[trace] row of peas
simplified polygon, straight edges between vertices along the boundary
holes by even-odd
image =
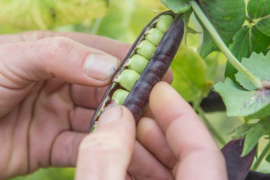
[[[125,65],[128,68],[124,70],[121,73],[114,81],[119,83],[124,89],[119,89],[114,92],[112,98],[112,103],[117,104],[123,104],[125,100],[135,83],[139,78],[141,73],[143,72],[149,61],[152,57],[157,47],[161,41],[164,35],[164,34],[169,28],[174,19],[171,15],[162,15],[156,22],[156,24],[150,29],[146,32],[144,40],[141,41],[136,48],[136,50],[135,54],[130,57]]]

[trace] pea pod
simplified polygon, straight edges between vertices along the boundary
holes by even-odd
[[[132,113],[137,124],[148,102],[150,93],[155,84],[160,81],[167,71],[179,47],[183,37],[184,31],[184,23],[182,18],[182,14],[177,15],[170,11],[166,11],[156,16],[143,30],[133,45],[117,71],[112,78],[112,82],[109,86],[106,92],[91,121],[90,130],[92,132],[95,122],[97,121],[100,114],[108,104],[122,104],[128,108]]]

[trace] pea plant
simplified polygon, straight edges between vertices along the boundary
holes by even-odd
[[[100,114],[108,104],[123,104],[131,111],[137,123],[142,116],[145,106],[147,105],[150,93],[154,85],[162,79],[169,67],[181,43],[184,32],[184,23],[182,18],[182,14],[176,15],[170,11],[167,11],[156,16],[144,29],[133,45],[126,57],[112,79],[112,82],[108,88],[101,103],[97,109],[91,121],[91,125],[90,130],[94,130],[93,127],[97,119]]]
[[[185,99],[191,103],[219,144],[225,145],[221,150],[226,160],[229,180],[263,180],[270,179],[270,175],[256,172],[262,161],[270,162],[270,141],[260,154],[257,150],[259,139],[263,137],[269,140],[270,134],[270,47],[270,0],[159,0],[169,10],[159,14],[143,29],[115,74],[92,120],[90,129],[93,130],[100,114],[108,104],[122,104],[128,107],[138,122],[147,104],[150,92],[154,85],[161,80],[171,63],[175,78],[172,85]],[[112,27],[108,28],[111,21],[116,24],[116,20],[112,18],[116,10],[109,16],[105,16],[108,12],[108,5],[117,1],[99,0],[86,0],[82,1],[74,0],[49,0],[45,1],[23,0],[0,1],[1,16],[0,21],[0,33],[15,33],[27,30],[54,30],[64,25],[72,30],[82,31],[86,24],[86,28],[83,32],[108,36],[112,38],[123,37],[124,31],[130,30],[118,25],[114,35],[107,34],[113,31]],[[231,135],[233,140],[226,144],[222,137],[208,121],[203,112],[221,111],[226,111],[228,116],[244,118],[245,123],[232,131]],[[225,56],[227,60],[226,68],[224,74],[225,78],[224,82],[213,83],[213,68],[207,64],[209,58],[216,52]],[[196,42],[201,48],[198,54],[193,52],[186,41],[196,33],[203,37],[202,43]],[[127,6],[134,6],[135,0],[130,0],[126,2],[118,0],[117,4],[125,4],[126,13],[132,13]],[[192,28],[191,18],[193,16],[202,29]],[[139,3],[153,2],[158,5],[158,0],[147,0]],[[97,33],[102,30],[102,26],[106,27],[103,33]],[[180,80],[187,78],[185,84]],[[126,15],[118,14],[118,17]]]
[[[221,104],[226,104],[227,116],[234,116],[243,117],[247,123],[234,130],[233,140],[223,147],[222,152],[226,160],[229,180],[252,179],[270,179],[269,175],[263,174],[250,170],[256,151],[256,147],[260,138],[265,135],[270,136],[270,95],[269,91],[270,85],[270,73],[267,71],[270,66],[270,53],[268,53],[270,42],[270,1],[264,0],[249,0],[247,4],[242,0],[216,0],[212,1],[204,0],[161,0],[162,4],[171,10],[160,14],[153,19],[144,29],[133,45],[131,49],[118,70],[112,79],[112,82],[107,91],[91,122],[91,131],[99,115],[108,104],[122,104],[129,108],[138,122],[148,101],[150,92],[153,87],[163,76],[169,67],[181,42],[185,28],[186,36],[190,33],[197,33],[197,31],[189,27],[190,16],[194,13],[203,30],[203,40],[200,51],[201,58],[205,58],[214,51],[219,51],[223,53],[228,61],[225,72],[226,82],[220,82],[214,85],[214,91],[220,95],[214,94],[217,97],[212,99],[213,93],[208,94],[213,84],[207,82],[203,88],[203,92],[195,99],[191,101],[196,111],[202,114],[204,107],[203,103],[210,99],[210,103],[216,104],[217,108]],[[269,160],[270,142],[258,157],[253,165],[252,169],[256,170],[263,159]],[[222,137],[217,133],[213,134],[223,143]],[[252,119],[257,119],[257,123],[248,123]]]
[[[203,31],[203,41],[199,53],[202,58],[205,58],[214,51],[219,51],[223,53],[228,60],[225,72],[225,82],[220,82],[214,85],[214,91],[218,93],[222,97],[222,101],[216,101],[212,99],[211,103],[217,104],[224,103],[226,107],[227,116],[234,116],[243,117],[246,123],[234,130],[232,137],[235,139],[225,146],[222,150],[226,159],[229,179],[268,179],[270,177],[265,175],[259,175],[252,171],[248,172],[252,164],[259,138],[263,136],[270,137],[270,90],[270,75],[269,71],[270,65],[270,55],[269,51],[270,41],[270,1],[266,0],[250,0],[246,3],[242,0],[215,0],[211,1],[205,0],[162,0],[161,2],[175,13],[183,13],[186,29],[189,32],[196,33],[197,31],[188,27],[190,17],[193,12]],[[253,164],[252,169],[256,170],[264,158],[270,162],[270,144],[269,142],[258,156]],[[204,100],[201,99],[194,103],[194,108],[199,112],[203,110],[198,105]],[[254,119],[258,121],[255,123],[248,123]]]

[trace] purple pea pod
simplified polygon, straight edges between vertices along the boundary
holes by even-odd
[[[225,158],[226,162],[227,169],[228,175],[229,180],[244,180],[247,175],[248,174],[254,158],[255,152],[255,148],[248,154],[246,156],[242,157],[241,156],[243,149],[243,147],[244,139],[237,139],[231,141],[222,148],[222,150],[221,150]]]
[[[113,76],[112,81],[107,90],[91,121],[90,128],[90,132],[92,131],[94,126],[97,121],[100,114],[109,104],[122,104],[128,108],[134,117],[137,124],[141,117],[148,102],[150,93],[155,84],[161,80],[167,71],[178,50],[184,34],[184,24],[182,14],[177,15],[170,11],[166,11],[156,16],[143,30],[133,45],[117,71]]]
[[[249,172],[245,180],[270,180],[270,174],[265,174],[253,171],[249,171]]]

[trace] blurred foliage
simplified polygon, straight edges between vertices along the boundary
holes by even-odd
[[[32,0],[0,0],[0,9],[6,7],[6,11],[1,11],[0,26],[0,34],[13,33],[21,32],[21,29],[52,29],[58,31],[73,31],[92,34],[96,34],[118,40],[123,42],[132,44],[145,26],[154,16],[167,9],[160,4],[159,0],[110,0],[108,11],[104,4],[98,6],[83,7],[82,11],[75,12],[74,9],[79,8],[69,3],[80,2],[107,2],[102,0],[73,0],[69,1],[59,0],[38,1]],[[209,91],[213,83],[223,80],[224,76],[224,71],[226,63],[226,58],[220,53],[212,53],[204,59],[198,57],[198,52],[203,38],[202,34],[194,33],[186,33],[185,43],[189,48],[183,45],[180,49],[172,65],[175,77],[173,85],[180,94],[185,98],[194,102],[199,102]],[[40,179],[44,180],[49,179],[65,180],[74,179],[74,174],[75,170],[72,168],[50,168],[46,169],[41,169],[31,175],[15,178],[12,180],[33,180]],[[212,124],[228,142],[232,138],[227,134],[245,121],[238,118],[228,118],[225,113],[211,113],[206,115]],[[31,2],[33,6],[28,7],[30,19],[33,19],[34,12],[33,7],[41,6],[40,12],[46,12],[43,16],[36,16],[41,20],[41,24],[34,21],[27,28],[23,28],[22,22],[20,22],[21,18],[25,18],[25,16],[17,17],[17,22],[8,22],[9,18],[5,19],[14,8],[23,2],[27,3]],[[191,20],[188,26],[198,32],[202,31],[198,21],[197,23],[193,14]],[[64,17],[62,21],[54,22],[52,12],[47,4],[52,1],[53,7],[57,17]],[[22,8],[18,13],[27,13],[26,9]],[[186,84],[182,90],[178,83]],[[61,1],[65,6],[61,7],[58,5]],[[191,76],[187,79],[183,79],[184,75]],[[260,147],[263,147],[264,141],[262,140]],[[13,4],[13,6],[9,8],[8,3]],[[45,3],[44,7],[40,4]],[[194,97],[194,90],[196,95]],[[260,169],[263,171],[266,169]]]
[[[68,0],[70,1],[62,0],[7,0],[0,0],[0,25],[7,25],[15,29],[26,30],[34,30],[38,29],[43,30],[51,29],[55,27],[68,24],[72,24],[76,23],[81,22],[86,19],[92,19],[103,16],[107,14],[107,0]]]

